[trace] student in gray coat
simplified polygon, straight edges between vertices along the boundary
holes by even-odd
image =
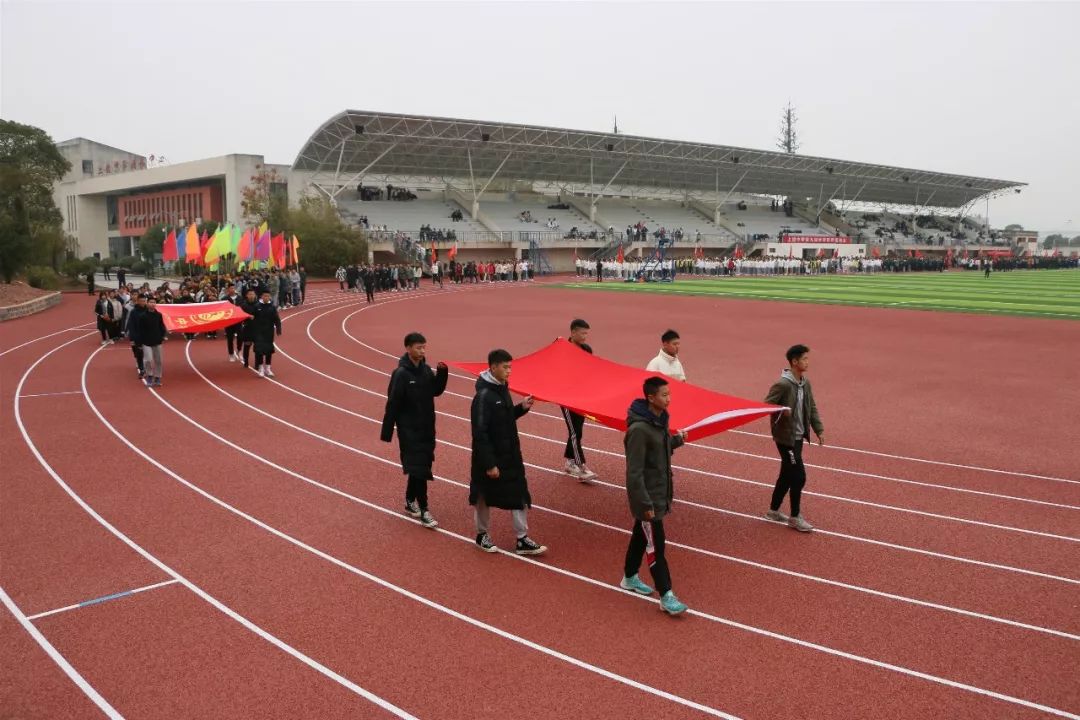
[[[765,399],[767,403],[784,406],[786,411],[775,416],[772,426],[772,435],[781,459],[781,467],[766,517],[777,522],[785,522],[791,527],[801,532],[810,532],[814,527],[801,516],[801,491],[806,481],[806,473],[802,458],[803,441],[810,439],[810,429],[816,434],[820,445],[824,445],[824,428],[817,409],[809,379],[804,376],[809,367],[809,347],[799,344],[789,348],[786,355],[790,367],[783,371],[780,379],[772,385]],[[790,517],[779,511],[784,498],[790,492]]]
[[[626,485],[630,508],[635,521],[626,555],[623,578],[619,587],[645,595],[651,594],[653,589],[640,580],[638,573],[643,557],[647,558],[651,575],[661,596],[661,607],[667,614],[676,615],[686,611],[687,607],[674,595],[665,554],[664,516],[670,511],[673,498],[671,454],[686,441],[686,432],[671,434],[667,409],[671,399],[669,383],[661,377],[649,377],[643,384],[644,398],[635,399],[629,408],[624,443],[626,458]]]

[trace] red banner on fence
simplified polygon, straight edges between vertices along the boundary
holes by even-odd
[[[851,238],[846,236],[826,236],[795,234],[789,234],[781,237],[781,242],[788,243],[832,244],[852,244]]]

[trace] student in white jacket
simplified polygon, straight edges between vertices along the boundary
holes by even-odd
[[[647,365],[646,370],[659,373],[672,378],[685,382],[686,376],[681,362],[678,358],[680,346],[680,335],[675,331],[669,328],[661,337],[662,347],[659,353]]]

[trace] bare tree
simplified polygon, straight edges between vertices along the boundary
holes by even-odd
[[[800,146],[796,129],[797,116],[793,107],[789,101],[787,105],[782,111],[781,126],[780,134],[777,141],[777,147],[789,154],[795,154]]]

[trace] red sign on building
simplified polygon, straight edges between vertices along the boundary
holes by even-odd
[[[824,236],[816,235],[788,234],[781,237],[781,242],[788,243],[827,244],[849,244],[853,241],[847,236]]]

